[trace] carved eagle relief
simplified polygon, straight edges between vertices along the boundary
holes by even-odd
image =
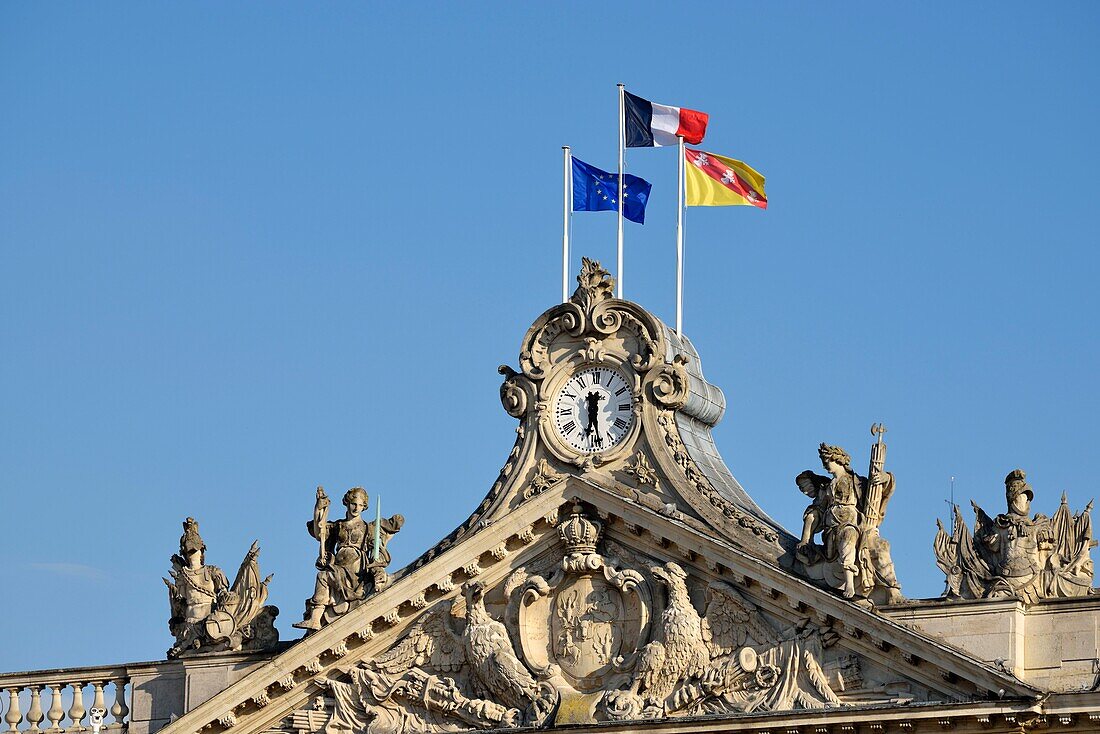
[[[538,724],[552,711],[557,697],[552,687],[538,683],[514,652],[506,627],[490,615],[484,605],[484,586],[475,582],[464,586],[464,621],[454,614],[456,605],[447,602],[423,614],[394,647],[351,670],[351,682],[328,680],[323,684],[331,688],[337,704],[327,730],[380,733],[449,731],[464,728],[491,728]]]
[[[590,708],[590,719],[623,721],[717,712],[812,708],[840,704],[821,667],[820,631],[804,622],[779,632],[754,604],[728,583],[713,580],[706,588],[703,615],[692,604],[687,570],[673,561],[657,564],[614,544],[618,556],[629,558],[644,570],[613,570],[599,553],[590,553],[591,562],[568,552],[550,582],[517,570],[504,585],[505,595],[548,617],[524,616],[521,630],[508,630],[517,618],[496,619],[486,610],[484,585],[474,581],[463,586],[463,600],[442,603],[422,614],[394,646],[350,671],[350,682],[328,681],[336,706],[325,733],[397,734],[549,724],[560,702],[570,700],[570,715],[576,717],[575,706]],[[533,663],[513,645],[512,634],[523,638],[528,627],[542,625],[549,629],[561,605],[580,601],[576,579],[586,579],[589,571],[664,590],[662,603],[653,592],[640,595],[653,620],[637,653],[616,658],[612,665],[624,675],[605,677],[604,689],[576,689],[577,675],[566,675],[560,664]],[[541,636],[552,651],[559,641],[552,636]],[[586,633],[582,625],[570,631],[578,637]],[[587,521],[574,509],[578,524]]]

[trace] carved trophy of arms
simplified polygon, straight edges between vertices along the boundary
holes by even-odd
[[[338,695],[334,718],[344,721],[360,721],[374,710],[396,706],[408,712],[425,711],[436,717],[461,721],[483,728],[510,727],[540,723],[549,712],[546,685],[537,683],[516,656],[502,624],[488,616],[481,602],[478,585],[467,589],[465,629],[458,631],[462,621],[453,614],[451,604],[445,603],[427,612],[416,621],[405,636],[388,650],[352,670],[353,684],[330,680],[325,683],[355,694],[355,701]]]

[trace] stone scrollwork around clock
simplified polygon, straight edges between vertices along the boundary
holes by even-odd
[[[577,278],[578,286],[570,300],[548,312],[530,329],[525,337],[520,357],[520,367],[524,375],[535,381],[542,380],[551,371],[552,363],[551,349],[560,338],[570,337],[585,340],[581,349],[597,349],[599,342],[610,335],[627,332],[637,341],[636,348],[632,349],[631,364],[637,372],[645,372],[658,362],[663,355],[664,344],[658,339],[659,325],[644,310],[632,303],[614,298],[614,277],[596,261],[582,257],[582,269]]]
[[[663,364],[648,373],[646,381],[646,389],[652,400],[664,409],[677,410],[686,404],[689,393],[689,377],[685,367],[689,358],[682,355],[675,355],[672,364]]]
[[[611,543],[603,551],[602,524],[577,504],[558,528],[560,553],[540,556],[515,571],[499,590],[468,581],[459,599],[428,608],[391,648],[355,666],[344,678],[319,680],[334,700],[326,734],[397,734],[519,727],[541,728],[564,723],[646,720],[713,713],[772,711],[841,705],[822,666],[824,633],[807,620],[780,629],[732,585],[712,580],[695,598],[705,600],[700,614],[688,589],[696,583],[677,562],[658,562]]]

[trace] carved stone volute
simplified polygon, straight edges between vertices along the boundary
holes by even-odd
[[[688,363],[688,357],[681,355],[675,355],[672,364],[663,364],[649,371],[646,380],[646,391],[651,400],[663,408],[671,410],[677,410],[685,406],[690,393],[690,378],[684,366]]]
[[[500,388],[500,398],[505,411],[514,418],[522,418],[526,413],[529,405],[535,401],[535,388],[530,380],[507,365],[499,365],[498,372],[506,377]]]

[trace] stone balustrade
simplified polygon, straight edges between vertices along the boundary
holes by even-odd
[[[128,728],[130,680],[126,667],[60,669],[0,675],[0,704],[3,710],[3,721],[9,734],[17,732],[53,732],[124,731]]]

